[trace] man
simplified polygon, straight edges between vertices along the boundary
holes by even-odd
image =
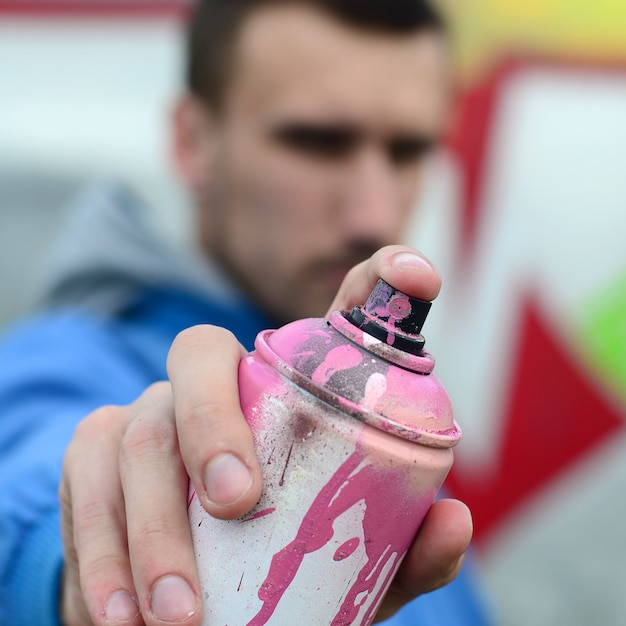
[[[242,355],[260,329],[362,302],[378,276],[416,297],[434,299],[441,283],[435,268],[419,254],[397,244],[418,188],[423,158],[444,131],[449,92],[444,36],[437,14],[419,1],[204,1],[191,20],[189,92],[178,105],[174,121],[174,147],[178,165],[197,208],[199,244],[208,261],[168,252],[138,225],[136,202],[117,188],[88,197],[68,236],[47,298],[48,312],[7,336],[0,353],[5,379],[0,390],[2,449],[13,455],[2,469],[2,568],[5,612],[0,621],[13,624],[149,624],[201,624],[202,604],[186,516],[187,476],[208,512],[223,519],[241,516],[256,503],[262,488],[260,469],[238,401],[237,366]],[[471,519],[464,504],[441,499],[432,508],[377,617],[387,618],[416,596],[448,583],[458,572],[471,535]],[[476,624],[484,623],[465,580],[420,600],[413,613],[390,623]],[[59,514],[54,491],[60,478],[62,555],[58,534]]]

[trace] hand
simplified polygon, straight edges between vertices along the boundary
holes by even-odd
[[[174,341],[168,359],[169,383],[159,383],[148,388],[136,402],[124,407],[105,406],[88,416],[78,427],[65,456],[60,492],[65,559],[61,613],[65,626],[120,624],[131,626],[172,624],[197,625],[201,623],[201,600],[187,517],[187,475],[209,514],[225,519],[239,517],[251,509],[259,498],[262,486],[260,468],[254,452],[252,437],[238,404],[237,369],[244,350],[230,332],[206,325],[184,330]],[[456,576],[471,537],[471,518],[466,507],[455,500],[440,500],[432,506],[377,617],[386,618],[416,596],[446,584]],[[363,302],[379,277],[412,296],[429,300],[435,298],[440,288],[440,276],[424,258],[404,246],[386,247],[350,272],[331,307],[346,309]]]
[[[175,393],[169,383],[157,383],[148,388],[137,401],[125,407],[109,406],[98,409],[79,424],[65,455],[60,492],[65,563],[61,609],[62,622],[67,626],[114,623],[129,626],[171,624],[198,625],[201,621],[201,602],[187,516],[188,471],[207,510],[217,517],[238,517],[253,507],[261,493],[261,477],[250,432],[239,408],[237,377],[239,361],[245,352],[231,333],[214,327],[199,326],[182,333],[174,343],[167,363]]]

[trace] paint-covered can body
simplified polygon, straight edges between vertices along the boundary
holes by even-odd
[[[388,331],[413,301],[384,283],[378,285],[366,305],[350,314],[335,312],[327,319],[300,320],[275,331],[260,332],[253,351],[240,363],[239,380],[241,405],[252,430],[263,471],[264,489],[258,505],[245,517],[230,521],[212,519],[191,492],[189,515],[203,596],[204,626],[282,625],[303,622],[309,626],[370,625],[383,597],[452,463],[452,448],[460,437],[445,390],[432,372],[434,359],[421,348],[414,355],[391,345],[412,337],[401,331],[392,336]],[[371,310],[384,308],[381,339],[370,334]],[[396,298],[396,307],[389,316],[389,301]]]

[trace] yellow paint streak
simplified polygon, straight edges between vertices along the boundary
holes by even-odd
[[[456,42],[456,60],[462,78],[470,80],[481,74],[501,58],[521,55],[600,62],[626,62],[626,2],[622,0],[596,0],[592,3],[587,0],[439,0],[448,14]]]

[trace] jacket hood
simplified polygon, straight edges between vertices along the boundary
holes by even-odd
[[[72,204],[58,236],[52,245],[35,292],[35,302],[38,307],[47,308],[71,305],[84,307],[107,314],[120,313],[134,298],[138,290],[145,288],[170,288],[210,297],[216,297],[233,306],[245,299],[218,266],[191,246],[186,249],[162,240],[151,227],[146,205],[126,186],[116,183],[107,183],[85,189]]]

